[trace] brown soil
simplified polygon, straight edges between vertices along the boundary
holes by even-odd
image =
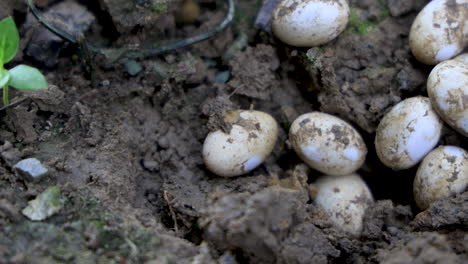
[[[40,62],[21,52],[9,66],[23,63],[39,67],[45,74],[50,85],[49,90],[27,93],[29,100],[0,114],[0,263],[345,263],[467,263],[468,192],[437,202],[421,213],[415,206],[412,195],[412,185],[415,169],[397,172],[384,167],[377,159],[373,145],[375,127],[389,108],[407,97],[426,94],[425,81],[431,68],[415,61],[408,47],[408,32],[412,21],[426,1],[416,1],[410,6],[407,1],[349,1],[357,17],[337,39],[320,48],[296,49],[284,45],[266,33],[253,30],[253,22],[261,1],[239,0],[236,23],[216,38],[176,52],[137,60],[144,69],[135,76],[129,75],[122,61],[110,63],[96,56],[92,80],[87,74],[74,47],[61,43],[56,65]],[[324,212],[313,204],[314,188],[308,185],[321,174],[304,166],[287,141],[288,127],[299,114],[317,110],[337,115],[352,123],[362,134],[369,150],[367,161],[359,172],[369,185],[377,202],[367,211],[362,236],[358,238],[347,236],[331,225]],[[201,153],[203,141],[209,131],[216,128],[228,129],[222,121],[222,115],[226,110],[251,108],[271,113],[281,126],[278,141],[269,160],[246,176],[221,179],[204,168]],[[221,19],[224,13],[210,1],[202,1],[202,14],[194,25],[175,24],[176,11],[157,18],[157,25],[167,38],[188,36],[207,29]],[[53,184],[59,186],[68,201],[63,210],[45,221],[33,223],[20,213],[29,201]],[[12,166],[21,158],[36,157],[49,168],[49,175],[38,183],[29,182],[15,176]],[[5,5],[10,7],[22,32],[22,48],[35,41],[24,27],[27,9],[8,0]],[[467,149],[467,139],[446,126],[440,144],[455,144]],[[138,31],[111,40],[117,43],[138,43],[148,31]],[[95,39],[108,24],[99,18],[90,33]],[[246,46],[236,49],[241,35],[249,37]],[[10,101],[20,99],[25,93],[16,92]],[[119,30],[126,31],[126,25],[119,25]],[[228,72],[229,80],[220,78]],[[34,235],[42,232],[55,235]]]

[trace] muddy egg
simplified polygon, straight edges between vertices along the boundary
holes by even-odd
[[[414,197],[417,205],[422,210],[426,209],[435,201],[464,191],[468,185],[468,152],[461,148],[454,146],[440,146],[428,154],[421,163],[417,171],[413,186]]]
[[[335,225],[336,226],[346,232],[355,236],[359,236],[362,230],[364,214],[367,208],[373,201],[372,195],[366,183],[362,180],[360,176],[356,174],[350,174],[352,175],[338,176],[324,176],[318,179],[314,184],[317,189],[317,195],[314,202],[325,211]]]
[[[416,17],[410,29],[409,42],[413,55],[420,61],[426,64],[434,65],[440,62],[451,58],[461,52],[468,43],[468,2],[465,0],[433,0],[426,5]]]
[[[246,173],[254,169],[264,161],[271,152],[274,146],[278,136],[278,126],[274,118],[268,114],[263,112],[250,110],[238,110],[229,112],[225,116],[224,121],[232,125],[231,129],[228,134],[220,130],[214,131],[209,133],[204,142],[202,153],[205,164],[210,171],[220,176],[229,177],[241,175]]]
[[[464,53],[454,58],[454,60],[464,63],[466,65],[468,65],[468,53]]]
[[[403,100],[392,108],[382,119],[377,128],[375,141],[375,145],[378,157],[386,166],[396,170],[409,168],[415,165],[425,157],[436,145],[440,137],[442,126],[442,122],[432,107],[429,98],[418,96]]]
[[[289,133],[289,138],[294,149],[301,159],[311,167],[328,175],[346,175],[355,172],[364,163],[367,150],[365,143],[359,133],[349,124],[341,119],[331,115],[319,112],[312,112],[301,115],[292,123]]]
[[[463,61],[463,57],[460,56],[452,60],[449,60],[439,63],[431,72],[428,78],[427,87],[428,94],[435,109],[445,122],[465,136],[468,136],[468,64]]]
[[[338,36],[345,28],[348,22],[350,10],[346,0],[282,0],[273,12],[271,25],[274,35],[284,42],[290,45],[300,47],[308,47],[319,46],[332,40]]]

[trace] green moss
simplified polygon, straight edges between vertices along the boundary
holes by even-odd
[[[384,0],[378,0],[378,4],[380,12],[376,20],[364,20],[359,17],[359,10],[356,8],[350,8],[350,13],[348,30],[350,30],[355,33],[361,35],[366,35],[370,32],[387,17],[390,15],[390,11],[387,5]]]
[[[285,118],[282,118],[281,122],[280,123],[281,127],[286,131],[289,131],[291,125],[289,121]]]
[[[90,225],[94,225],[98,231],[103,231],[106,225],[105,221],[100,219],[98,220],[92,220],[90,221]]]
[[[357,10],[355,8],[351,8],[350,12],[349,23],[349,28],[354,32],[361,35],[365,35],[369,33],[377,24],[376,21],[368,21],[362,20],[359,18]]]
[[[60,189],[56,186],[52,186],[54,187],[50,187],[45,191],[49,193],[49,201],[52,206],[57,207],[62,206],[63,202],[63,201],[61,198],[61,194]]]
[[[151,5],[151,8],[152,12],[158,13],[159,14],[167,12],[168,9],[167,4],[168,3],[155,3]]]

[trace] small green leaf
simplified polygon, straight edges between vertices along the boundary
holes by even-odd
[[[0,88],[2,88],[6,86],[6,85],[10,79],[10,75],[9,71],[8,71],[4,69],[0,69]]]
[[[10,16],[0,21],[0,63],[7,63],[12,60],[15,56],[17,52],[19,45],[19,34],[16,26],[14,21]]]
[[[25,65],[19,65],[8,71],[11,73],[11,77],[9,85],[17,89],[26,90],[32,90],[47,89],[48,87],[47,82],[45,78],[36,68]]]

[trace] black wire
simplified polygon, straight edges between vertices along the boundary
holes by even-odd
[[[234,0],[226,0],[228,7],[226,15],[222,22],[212,29],[204,33],[178,41],[153,48],[146,49],[124,48],[110,48],[102,49],[94,46],[88,43],[84,43],[90,51],[106,55],[110,52],[114,52],[119,55],[113,60],[117,60],[123,58],[138,58],[152,56],[182,48],[204,41],[223,31],[226,28],[232,23],[235,13],[235,4]],[[59,37],[74,44],[82,43],[76,37],[62,29],[56,27],[52,25],[46,20],[41,11],[38,10],[35,6],[33,0],[27,0],[27,3],[33,14],[40,23],[50,31]]]
[[[59,29],[53,26],[48,22],[47,21],[43,15],[36,7],[33,2],[33,0],[27,0],[27,3],[32,13],[40,23],[50,31],[59,37],[74,44],[77,44],[78,42],[75,37],[71,34],[67,33],[65,30]]]
[[[24,98],[23,98],[15,102],[11,103],[8,105],[4,106],[0,108],[0,112],[12,107],[16,106],[24,102],[30,98],[26,97]]]

